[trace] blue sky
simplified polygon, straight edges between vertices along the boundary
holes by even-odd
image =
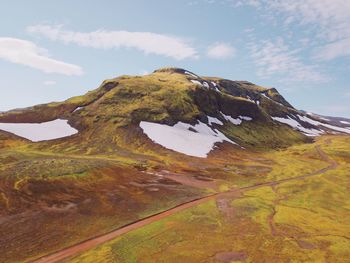
[[[139,0],[117,1],[108,0],[90,1],[75,0],[45,1],[41,0],[21,1],[1,1],[0,15],[1,19],[0,32],[0,111],[52,101],[59,101],[95,88],[105,79],[125,74],[136,75],[149,73],[158,68],[166,66],[183,67],[200,75],[217,76],[235,80],[247,80],[263,86],[275,87],[297,108],[327,115],[350,117],[350,1],[344,0],[181,0],[174,1],[160,0],[143,1]]]

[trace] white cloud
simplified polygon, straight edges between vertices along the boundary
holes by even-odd
[[[56,81],[48,80],[46,81],[44,81],[43,84],[49,86],[56,85]]]
[[[123,48],[133,48],[142,51],[146,54],[152,54],[161,55],[179,60],[190,58],[198,58],[197,51],[190,44],[188,40],[182,38],[171,36],[148,32],[111,31],[105,30],[99,30],[87,33],[64,30],[61,25],[56,26],[44,25],[35,25],[27,28],[27,32],[38,34],[48,38],[54,41],[59,41],[68,44],[74,43],[80,46],[102,49]]]
[[[326,33],[323,35],[331,40],[339,39],[343,38],[345,32],[350,33],[348,26],[350,19],[349,15],[350,13],[350,1],[344,0],[272,0],[268,0],[266,3],[268,8],[272,10],[286,15],[287,19],[297,21],[301,24],[312,24],[318,26],[323,33]]]
[[[230,58],[235,56],[236,51],[234,47],[227,43],[215,43],[214,45],[210,46],[207,50],[207,56],[211,58],[220,59],[225,59]]]
[[[322,82],[327,80],[327,77],[318,72],[315,66],[308,65],[302,62],[298,55],[299,50],[292,50],[286,45],[282,39],[275,41],[267,41],[253,42],[249,44],[250,53],[254,61],[258,68],[258,74],[260,77],[267,78],[271,77],[276,74],[277,75],[282,76],[282,80],[312,82]]]
[[[0,58],[10,62],[27,66],[40,70],[46,73],[55,73],[67,75],[82,75],[83,71],[81,67],[76,65],[67,63],[50,58],[47,50],[39,47],[32,42],[25,40],[13,38],[0,37]]]
[[[350,0],[254,0],[253,2],[250,0],[240,0],[240,3],[246,5],[253,6],[261,10],[264,15],[269,14],[268,16],[276,20],[284,20],[284,26],[295,25],[303,26],[303,29],[313,33],[315,39],[314,43],[320,44],[320,48],[316,49],[317,54],[316,57],[322,60],[329,60],[350,55]]]
[[[350,37],[345,39],[337,41],[334,42],[326,45],[315,50],[315,57],[321,60],[331,60],[340,57],[346,56],[350,56]]]

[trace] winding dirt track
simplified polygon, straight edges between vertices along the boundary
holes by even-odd
[[[313,176],[321,174],[336,168],[338,164],[333,160],[330,159],[325,152],[323,152],[320,146],[315,146],[316,149],[322,159],[330,164],[328,167],[319,170],[313,173],[289,178],[268,182],[256,184],[257,185],[248,186],[210,195],[184,203],[170,209],[129,224],[122,227],[109,233],[96,237],[90,239],[40,258],[31,263],[52,263],[60,261],[76,255],[82,252],[86,251],[131,231],[142,227],[167,217],[184,210],[198,205],[219,197],[234,193],[239,193],[265,186],[275,186],[282,183],[297,180],[301,180]]]

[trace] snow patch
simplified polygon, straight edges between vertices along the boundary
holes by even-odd
[[[214,122],[214,124],[223,125],[223,123],[218,119],[214,117],[208,116],[207,115],[208,119],[209,125],[212,125]]]
[[[270,100],[273,100],[265,94],[263,93],[261,93],[262,96]]]
[[[85,107],[77,107],[72,113],[76,112],[84,108]]]
[[[252,120],[252,118],[247,116],[239,116],[239,118],[243,120],[250,121]]]
[[[201,82],[197,80],[190,80],[191,82],[197,85],[199,85],[208,89],[210,89],[210,85],[205,81]]]
[[[254,103],[256,102],[250,98],[252,97],[248,96],[247,95],[246,99]]]
[[[318,115],[311,112],[307,112],[307,115],[314,116],[318,118],[319,119],[320,119],[327,121],[331,121],[328,119]]]
[[[201,82],[197,80],[191,80],[191,82],[197,85],[203,86]]]
[[[350,128],[346,128],[334,126],[329,124],[322,123],[318,121],[313,120],[305,116],[298,115],[298,118],[303,121],[311,124],[315,126],[322,126],[332,130],[345,133],[350,134]]]
[[[275,103],[281,105],[279,106],[287,107],[281,103],[278,102],[272,99],[265,94],[264,93],[260,93],[262,96],[270,100]]]
[[[349,124],[350,126],[350,122],[346,121],[340,121],[340,123],[345,124]]]
[[[24,138],[28,139],[34,142],[56,139],[66,137],[77,133],[79,131],[69,125],[67,120],[56,119],[52,121],[41,123],[0,123],[0,129],[17,135]]]
[[[211,81],[211,82],[214,87],[215,91],[220,92],[221,94],[221,92],[218,88],[217,84],[213,81]]]
[[[242,122],[243,121],[239,118],[234,118],[228,115],[225,115],[225,114],[221,112],[222,116],[226,119],[225,120],[230,122],[235,125],[240,125]]]
[[[254,120],[250,117],[246,116],[239,116],[238,118],[234,118],[228,115],[223,114],[225,113],[220,112],[224,118],[226,120],[230,122],[235,125],[240,125],[242,122],[242,120],[249,121]]]
[[[226,137],[226,136],[216,129],[212,129],[207,125],[199,121],[199,123],[195,125],[179,122],[173,126],[167,126],[169,125],[140,121],[140,127],[149,138],[156,143],[161,145],[166,148],[172,150],[191,156],[205,158],[207,155],[214,147],[216,142],[222,142],[226,141],[233,144],[237,144]],[[189,130],[190,128],[196,131],[196,132]]]
[[[274,117],[272,117],[273,120],[286,124],[297,130],[301,131],[303,133],[308,136],[318,136],[324,133],[322,131],[315,129],[309,129],[304,127],[297,121],[293,119],[288,116],[288,118]]]
[[[208,89],[210,88],[210,87],[208,83],[204,81],[202,85],[203,86]]]

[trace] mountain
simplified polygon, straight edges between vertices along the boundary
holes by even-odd
[[[145,76],[122,76],[104,81],[97,89],[62,102],[55,102],[0,113],[0,262],[162,262],[225,262],[241,260],[251,262],[270,262],[272,257],[277,262],[288,262],[292,259],[297,262],[341,262],[340,258],[349,259],[349,212],[346,201],[350,199],[348,188],[350,163],[350,141],[348,120],[320,116],[295,109],[276,89],[262,87],[246,81],[235,81],[212,77],[202,77],[184,69],[164,68]]]
[[[176,68],[162,68],[146,76],[123,76],[104,81],[100,87],[82,96],[75,97],[62,102],[56,102],[0,113],[0,123],[44,123],[61,119],[68,120],[68,124],[79,131],[76,135],[52,141],[46,141],[33,145],[34,148],[51,147],[60,152],[83,153],[107,153],[113,151],[128,151],[139,154],[145,148],[155,152],[159,152],[159,145],[151,145],[149,138],[168,149],[199,157],[206,157],[216,142],[226,142],[238,147],[254,149],[269,149],[285,147],[297,143],[312,141],[307,137],[330,133],[350,133],[350,129],[345,122],[335,122],[317,115],[311,115],[296,109],[274,88],[265,88],[246,81],[234,81],[213,77],[201,77],[187,70]],[[0,129],[12,131],[1,124]],[[186,145],[185,137],[193,142]],[[40,142],[40,137],[34,139]]]

